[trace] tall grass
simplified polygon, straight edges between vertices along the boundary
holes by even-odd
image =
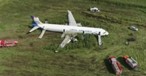
[[[15,39],[19,41],[19,43],[16,47],[4,48],[0,48],[0,75],[3,76],[10,76],[8,75],[15,76],[56,76],[96,76],[115,76],[111,73],[112,69],[108,70],[104,60],[109,56],[123,57],[121,56],[126,55],[131,56],[137,60],[139,65],[138,71],[133,71],[124,66],[124,70],[123,75],[128,76],[138,75],[140,76],[145,75],[146,66],[145,65],[145,59],[146,51],[145,44],[146,46],[145,39],[146,41],[145,31],[146,27],[145,22],[146,18],[143,16],[146,16],[145,11],[145,1],[143,0],[137,2],[136,0],[104,0],[75,0],[77,1],[71,0],[62,0],[64,1],[56,0],[4,0],[0,0],[1,4],[0,5],[0,35],[1,39]],[[65,24],[68,22],[67,17],[67,10],[71,10],[77,22],[81,22],[83,26],[94,27],[98,27],[106,29],[110,33],[109,36],[102,38],[103,42],[103,47],[99,48],[95,37],[91,35],[84,35],[85,39],[82,39],[82,35],[78,35],[78,42],[68,44],[64,49],[60,49],[60,53],[54,53],[54,50],[56,50],[63,39],[60,39],[61,33],[46,32],[42,39],[37,39],[41,31],[39,30],[35,31],[28,35],[25,34],[30,30],[29,26],[31,26],[31,22],[30,15],[34,15],[39,17],[42,22],[47,18],[49,21],[49,23]],[[136,41],[132,43],[131,41],[129,45],[125,45],[126,40],[132,32],[136,37]],[[98,7],[102,11],[99,13],[91,13],[88,9],[95,6]],[[139,28],[139,32],[133,32],[127,28],[131,25],[135,25]]]

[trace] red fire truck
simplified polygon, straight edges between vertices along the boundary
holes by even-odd
[[[6,47],[15,46],[18,42],[19,41],[13,40],[0,40],[0,47]]]
[[[112,57],[109,57],[109,62],[111,63],[112,67],[115,72],[117,76],[120,76],[123,70],[122,66],[121,65],[116,59],[114,56],[110,56]]]

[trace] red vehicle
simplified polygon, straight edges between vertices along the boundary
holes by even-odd
[[[133,59],[133,58],[126,55],[127,56],[123,56],[123,58],[128,65],[133,69],[135,69],[136,68],[138,64],[136,60]]]
[[[19,41],[11,40],[0,40],[0,47],[6,47],[15,46],[18,42]]]
[[[115,72],[117,76],[121,75],[121,74],[123,70],[122,66],[121,65],[116,59],[114,56],[110,56],[112,57],[109,57],[109,62],[111,63],[112,67]]]

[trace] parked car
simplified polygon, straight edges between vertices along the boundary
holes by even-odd
[[[134,31],[138,31],[138,28],[132,25],[133,26],[128,27],[129,29]]]
[[[96,7],[94,7],[89,9],[91,10],[89,11],[94,12],[100,12],[100,10]]]

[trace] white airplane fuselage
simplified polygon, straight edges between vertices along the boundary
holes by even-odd
[[[72,40],[74,41],[78,41],[77,40],[75,37],[78,35],[76,34],[90,34],[95,35],[96,39],[98,36],[98,45],[102,45],[101,38],[101,36],[109,35],[108,31],[105,30],[101,28],[89,27],[84,27],[80,25],[82,24],[76,23],[76,22],[71,12],[71,11],[68,10],[68,25],[59,24],[55,24],[43,23],[40,21],[38,17],[32,16],[31,17],[33,21],[32,24],[33,28],[27,33],[30,33],[39,28],[43,29],[42,30],[42,31],[39,37],[37,38],[42,38],[45,32],[47,31],[58,32],[62,32],[61,38],[65,37],[64,38],[64,39],[59,46],[61,48],[62,48]]]
[[[110,34],[105,30],[101,28],[97,28],[87,27],[81,27],[83,26],[79,27],[66,25],[54,24],[38,24],[38,26],[45,30],[57,32],[71,33],[75,33],[88,34],[98,35],[100,31],[101,35],[101,36]]]

